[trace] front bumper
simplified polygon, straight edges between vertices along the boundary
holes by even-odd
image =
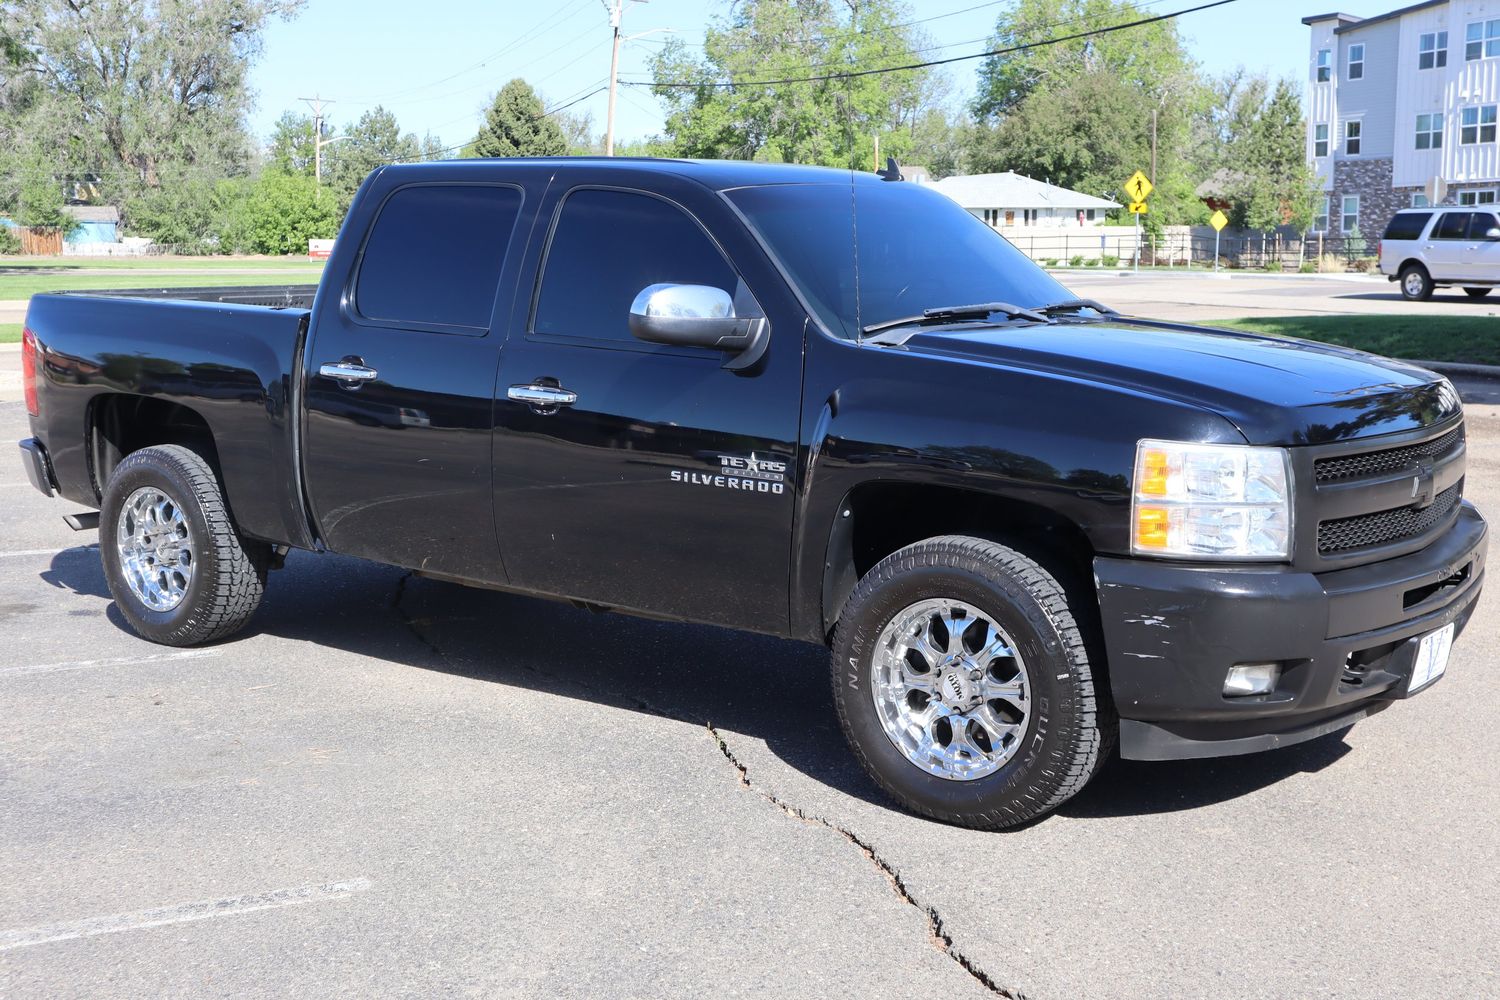
[[[22,459],[28,479],[32,486],[47,496],[53,496],[56,488],[53,474],[45,447],[36,438],[28,438],[18,442],[22,455]]]
[[[1419,638],[1452,622],[1462,632],[1482,590],[1488,526],[1473,505],[1464,503],[1452,528],[1417,553],[1362,566],[1318,574],[1273,567],[1196,567],[1138,559],[1096,558],[1095,569],[1112,690],[1121,721],[1121,752],[1125,758],[1154,760],[1231,755],[1293,744],[1345,727],[1405,696]],[[1276,690],[1263,696],[1224,697],[1221,686],[1231,665],[1277,660],[1283,668]]]

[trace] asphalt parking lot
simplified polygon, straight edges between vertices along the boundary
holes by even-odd
[[[834,721],[821,649],[724,631],[647,622],[412,578],[397,570],[337,557],[294,554],[246,634],[206,650],[174,651],[132,638],[111,606],[91,534],[73,534],[59,518],[70,506],[33,492],[14,457],[0,460],[0,942],[0,996],[592,996],[1461,997],[1500,996],[1500,778],[1492,746],[1500,694],[1500,614],[1487,596],[1438,686],[1346,732],[1295,748],[1223,761],[1112,765],[1061,813],[1022,831],[991,835],[946,827],[898,812],[854,766]],[[1500,512],[1500,407],[1471,406],[1469,497]],[[12,393],[0,406],[0,442],[26,436],[26,416]]]

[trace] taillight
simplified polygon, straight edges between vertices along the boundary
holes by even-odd
[[[28,327],[23,327],[22,338],[22,379],[25,405],[29,415],[35,416],[39,415],[38,398],[36,385],[37,377],[37,368],[38,346],[35,335]]]

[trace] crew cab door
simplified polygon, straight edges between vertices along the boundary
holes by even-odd
[[[495,515],[511,584],[535,591],[669,616],[779,633],[786,631],[804,315],[773,296],[786,294],[760,249],[718,195],[669,175],[654,174],[650,190],[557,183],[537,229],[548,231],[542,259],[536,263],[532,303],[517,303],[496,386]],[[738,316],[758,310],[771,321],[770,348],[762,360],[748,370],[726,370],[722,351],[648,344],[632,337],[628,325],[629,306],[641,290],[654,283],[702,284],[733,294]]]
[[[510,241],[522,239],[523,189],[515,185],[439,182],[407,184],[371,195],[379,201],[358,252],[330,260],[345,272],[326,274],[307,348],[303,466],[307,493],[316,526],[327,547],[337,552],[478,581],[503,582],[491,506],[490,445],[494,375],[504,332],[493,327]],[[509,314],[508,299],[498,312]]]
[[[1433,224],[1428,239],[1423,245],[1425,260],[1432,278],[1441,281],[1455,281],[1467,276],[1465,260],[1469,253],[1468,230],[1471,213],[1459,211],[1451,211],[1440,214]]]
[[[1494,211],[1476,211],[1470,216],[1469,235],[1462,274],[1464,278],[1493,283],[1500,282],[1500,240],[1490,239],[1487,234],[1500,226],[1500,219]]]

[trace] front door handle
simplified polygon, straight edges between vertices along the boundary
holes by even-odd
[[[343,382],[347,386],[353,386],[376,379],[379,371],[362,365],[357,359],[346,358],[338,362],[325,363],[320,366],[319,372],[321,376]]]
[[[557,386],[534,383],[522,385],[513,385],[506,391],[509,399],[526,403],[534,409],[546,413],[555,412],[558,408],[575,404],[578,398],[576,393]]]

